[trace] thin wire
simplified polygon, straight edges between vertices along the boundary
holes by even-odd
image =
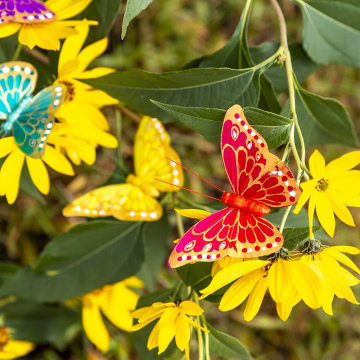
[[[194,175],[198,177],[209,184],[210,185],[212,186],[223,193],[225,192],[208,181],[198,175],[192,171],[188,169],[182,165],[178,163],[174,160],[171,159],[167,157],[165,158],[173,162],[179,166],[183,168]]]
[[[153,179],[167,184],[173,186],[177,187],[181,189],[186,190],[190,192],[191,192],[207,197],[218,201],[222,201],[221,200],[204,194],[198,192],[185,188],[179,186],[162,180],[155,178]]]

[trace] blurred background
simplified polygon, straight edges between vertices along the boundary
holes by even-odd
[[[153,72],[162,72],[179,70],[192,60],[215,51],[224,45],[231,36],[239,20],[244,2],[237,0],[154,0],[149,7],[130,23],[125,40],[121,40],[122,12],[111,33],[109,45],[105,55],[95,61],[93,66],[108,66],[121,70],[139,68]],[[242,317],[243,307],[223,314],[213,304],[204,303],[207,317],[216,329],[230,333],[242,341],[256,359],[283,360],[303,359],[326,360],[334,359],[351,360],[359,359],[360,347],[360,310],[358,306],[337,298],[334,301],[334,316],[330,317],[321,310],[311,310],[303,302],[296,306],[288,321],[284,322],[278,318],[274,304],[268,295],[255,319],[247,324]],[[95,165],[91,167],[84,164],[76,169],[76,176],[71,178],[52,173],[51,193],[45,199],[41,196],[33,197],[22,191],[15,205],[9,206],[4,198],[1,199],[0,214],[0,261],[9,259],[21,265],[34,263],[38,255],[48,240],[82,220],[64,218],[61,213],[62,208],[75,197],[103,184],[112,173],[115,166],[116,150],[101,149]],[[179,153],[184,165],[223,189],[228,187],[223,169],[219,145],[209,142],[201,136],[184,127],[168,123],[166,127],[170,134],[173,146]],[[353,120],[356,131],[360,135],[360,70],[337,65],[329,65],[316,69],[303,83],[304,88],[321,96],[335,98],[344,104]],[[255,0],[253,6],[249,27],[248,44],[254,46],[266,41],[279,41],[277,20],[272,7],[266,0]],[[301,41],[302,16],[299,8],[289,1],[281,1],[287,23],[289,43]],[[125,160],[132,167],[133,140],[138,124],[125,115],[122,119],[122,149]],[[350,228],[338,221],[335,238],[330,240],[327,244],[360,246],[359,228]],[[56,360],[61,358],[77,359],[81,344],[75,342],[65,356],[48,349],[28,358]],[[319,147],[327,162],[353,149],[338,145],[328,145]],[[212,189],[195,177],[189,177],[185,186],[212,196]],[[114,135],[117,130],[113,113],[110,109],[104,109],[112,124]],[[360,227],[360,209],[351,209],[356,224]],[[90,352],[87,359],[106,359],[96,352]],[[123,354],[118,359],[137,359],[136,355]],[[205,202],[200,196],[184,194],[196,201]],[[360,287],[354,287],[355,297],[360,300]],[[279,96],[282,106],[286,100],[286,93]],[[307,148],[307,157],[315,149]],[[174,270],[170,270],[172,277],[177,276]],[[354,261],[360,266],[360,257]],[[164,263],[164,273],[169,271]],[[185,223],[187,228],[194,222]]]

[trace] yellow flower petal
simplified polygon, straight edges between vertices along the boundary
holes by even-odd
[[[290,261],[284,260],[280,258],[272,264],[268,273],[268,279],[269,291],[272,298],[275,302],[285,302],[289,297],[293,289],[292,278],[291,280],[290,269],[291,265]]]
[[[159,335],[158,345],[159,349],[158,354],[160,354],[165,351],[174,337],[176,332],[176,330],[175,323],[171,324],[171,325],[163,327],[159,324]],[[160,319],[159,323],[160,323],[161,319]]]
[[[174,326],[175,326],[175,321],[178,315],[180,314],[181,310],[179,307],[175,307],[173,308],[167,308],[162,315],[159,321],[160,330],[165,327]]]
[[[314,266],[309,262],[293,261],[291,267],[291,275],[295,289],[301,298],[310,308],[315,309],[319,308],[323,304],[320,300],[321,295],[319,293],[322,287],[318,275],[319,271],[314,270]]]
[[[203,219],[213,214],[207,211],[196,209],[177,209],[175,208],[174,210],[181,215],[185,217],[197,219]]]
[[[82,319],[83,327],[86,334],[90,341],[98,348],[104,353],[108,350],[109,346],[110,338],[109,334],[102,319],[99,307],[92,303],[86,294],[83,298]]]
[[[77,79],[89,79],[101,77],[109,74],[115,72],[115,70],[110,68],[104,67],[99,67],[86,71],[84,71],[74,76]],[[115,99],[114,102],[118,103],[118,100]]]
[[[290,315],[293,308],[297,303],[301,301],[301,299],[294,286],[293,289],[290,295],[286,301],[281,303],[277,303],[276,305],[278,316],[279,316],[281,320],[286,321]]]
[[[66,22],[57,21],[53,22],[36,24],[22,24],[20,29],[19,36],[19,42],[22,44],[27,46],[31,49],[37,46],[47,50],[60,50],[60,39],[63,39],[69,36],[77,34],[77,31],[71,27],[70,28]]]
[[[182,351],[184,351],[190,340],[190,326],[186,318],[186,314],[180,313],[176,321],[176,326],[177,330],[175,334],[175,339],[177,347]]]
[[[162,315],[160,314],[158,315],[156,315],[142,322],[140,322],[132,327],[132,331],[137,331],[141,329],[153,321],[157,319]]]
[[[353,168],[360,163],[360,151],[355,151],[346,154],[337,159],[334,160],[329,163],[326,167],[325,173],[328,178],[335,176],[339,175],[338,174],[351,169]]]
[[[11,152],[16,149],[16,145],[14,139],[14,137],[10,136],[12,137],[8,137],[1,139],[0,140],[0,158],[2,158],[6,156]]]
[[[49,193],[50,187],[50,181],[49,177],[48,172],[42,160],[40,159],[34,159],[30,157],[27,156],[26,159],[27,164],[30,175],[33,182],[40,192],[45,195]]]
[[[19,23],[9,22],[1,24],[0,25],[0,38],[2,38],[10,36],[14,34],[18,31],[20,30],[21,26]]]
[[[255,317],[258,312],[260,308],[266,292],[268,288],[268,282],[266,277],[262,277],[255,285],[250,294],[248,298],[244,312],[244,320],[246,321],[250,321]]]
[[[63,155],[52,147],[48,145],[47,144],[44,157],[42,159],[44,162],[56,171],[63,174],[70,175],[74,175],[74,172],[71,163],[66,159],[64,155]]]
[[[158,346],[159,334],[159,322],[157,322],[154,327],[150,334],[148,339],[147,346],[148,350],[151,350]]]
[[[127,288],[124,282],[120,282],[113,285],[109,285],[106,292],[101,298],[101,309],[104,314],[114,325],[123,330],[130,332],[133,326],[133,320],[130,314],[136,307],[139,296],[133,291]]]
[[[321,251],[328,254],[329,252],[334,253],[339,253],[337,252],[350,254],[352,255],[356,255],[360,254],[360,250],[358,248],[351,246],[330,246],[332,247],[328,247]]]
[[[316,211],[318,219],[320,223],[326,232],[332,237],[333,237],[335,230],[335,220],[334,213],[332,209],[332,205],[328,197],[327,196],[326,192],[321,192],[323,193],[318,193],[316,199]]]
[[[0,191],[2,191],[2,194],[6,194],[6,197],[9,204],[13,204],[17,197],[19,189],[21,173],[25,158],[25,154],[17,148],[6,158],[1,168],[0,175]]]
[[[26,341],[14,340],[10,340],[3,348],[0,352],[0,359],[14,359],[25,356],[27,354],[33,350],[34,350],[35,346],[33,343]]]
[[[359,268],[355,265],[353,261],[351,260],[345,255],[339,252],[331,251],[326,251],[326,248],[323,252],[323,255],[329,256],[333,258],[344,265],[348,267],[359,274],[360,274],[360,272]]]
[[[127,278],[121,282],[124,283],[127,287],[138,288],[143,288],[145,286],[144,282],[135,276],[130,276],[132,277]]]
[[[211,332],[209,330],[204,328],[196,323],[188,317],[186,315],[186,319],[188,323],[194,327],[198,328],[207,333]]]
[[[82,161],[89,165],[93,165],[95,163],[96,157],[96,150],[93,146],[89,145],[83,145],[85,146],[78,147],[76,150],[78,155]]]
[[[338,195],[330,189],[326,190],[326,194],[331,202],[332,208],[337,217],[346,224],[350,226],[355,226],[352,216],[350,212],[347,208],[342,202]]]
[[[263,267],[270,263],[270,261],[254,260],[245,261],[240,263],[236,263],[225,268],[215,275],[209,286],[202,290],[199,291],[204,294],[201,298],[203,298],[216,291],[226,285],[246,274]]]
[[[183,313],[184,313],[191,316],[200,316],[204,311],[200,306],[195,303],[191,301],[182,301],[179,306],[179,307]]]
[[[247,297],[253,289],[257,282],[263,277],[264,273],[261,268],[251,273],[247,274],[243,276],[231,285],[229,289],[226,291],[221,300],[219,307],[220,311],[228,311],[233,309],[241,304]]]
[[[309,159],[309,169],[313,178],[317,180],[322,178],[325,174],[325,160],[321,153],[317,150],[315,150],[312,154]]]
[[[315,185],[316,187],[317,181],[315,180],[311,180],[307,182],[300,185],[303,189],[295,208],[293,211],[293,213],[298,214],[305,204],[314,193],[315,191],[316,193]],[[306,188],[304,188],[304,186],[306,183]]]
[[[78,56],[79,62],[79,66],[78,70],[81,72],[85,70],[89,65],[89,64],[103,53],[106,49],[108,45],[108,38],[104,38],[88,46],[82,50]]]
[[[73,18],[81,12],[90,4],[92,0],[49,0],[45,2],[45,6],[51,9],[56,15],[58,19],[66,19]]]
[[[348,271],[345,269],[341,267],[341,276],[348,286],[352,286],[356,285],[360,283],[360,280],[358,279]]]
[[[356,300],[354,295],[347,283],[342,277],[341,267],[336,260],[328,256],[322,256],[320,253],[320,258],[322,259],[321,266],[323,267],[324,271],[327,281],[332,288],[336,296],[340,298],[345,298],[346,300],[355,304],[360,304]]]
[[[65,41],[62,47],[59,58],[58,69],[58,77],[61,78],[71,73],[64,67],[68,62],[72,62],[76,59],[76,68],[73,70],[76,70],[79,64],[77,57],[88,35],[89,29],[89,24],[85,23],[75,27],[78,34],[68,37]]]

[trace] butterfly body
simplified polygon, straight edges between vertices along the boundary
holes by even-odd
[[[268,255],[280,249],[284,240],[278,229],[261,216],[270,212],[270,207],[279,208],[293,205],[300,196],[300,190],[288,167],[278,158],[269,152],[267,145],[263,137],[250,126],[246,119],[242,109],[239,105],[235,105],[226,112],[223,125],[221,147],[224,167],[233,193],[225,192],[222,196],[222,201],[227,207],[205,218],[190,228],[178,243],[169,258],[169,265],[174,268],[196,261],[215,261],[227,256],[245,258],[250,258]]]
[[[5,136],[13,135],[16,143],[20,150],[32,158],[40,158],[44,156],[45,152],[45,146],[53,125],[55,113],[65,99],[66,91],[66,87],[62,85],[50,86],[44,89],[34,96],[32,94],[36,86],[37,72],[35,68],[29,63],[19,61],[17,62],[8,62],[0,65],[0,119],[5,120],[1,127],[1,129]]]
[[[248,211],[253,214],[260,216],[269,214],[271,210],[269,207],[256,201],[247,199],[234,193],[224,192],[221,199],[224,205],[228,205],[234,208],[237,208],[242,209]]]
[[[6,121],[1,125],[1,129],[4,133],[3,137],[10,135],[12,132],[13,125],[17,120],[22,112],[31,101],[31,99],[34,97],[31,95],[27,96],[25,96],[12,112],[9,115]]]
[[[141,191],[148,195],[152,197],[159,197],[160,194],[156,187],[152,186],[151,184],[144,181],[139,177],[133,174],[129,174],[126,180],[126,183],[131,184],[138,187]]]

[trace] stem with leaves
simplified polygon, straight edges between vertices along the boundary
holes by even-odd
[[[300,181],[303,176],[308,180],[309,178],[309,172],[305,163],[305,143],[298,121],[296,110],[296,105],[295,90],[294,77],[291,58],[287,40],[287,32],[285,18],[277,0],[270,0],[276,12],[279,21],[281,45],[283,48],[283,60],[285,64],[289,95],[290,115],[290,119],[294,121],[289,138],[289,142],[297,167],[297,174],[296,179],[299,186]],[[279,229],[281,233],[284,228],[286,220],[291,210],[291,206],[286,209]],[[301,157],[299,156],[295,142],[295,128],[297,132],[300,140],[301,152]]]

